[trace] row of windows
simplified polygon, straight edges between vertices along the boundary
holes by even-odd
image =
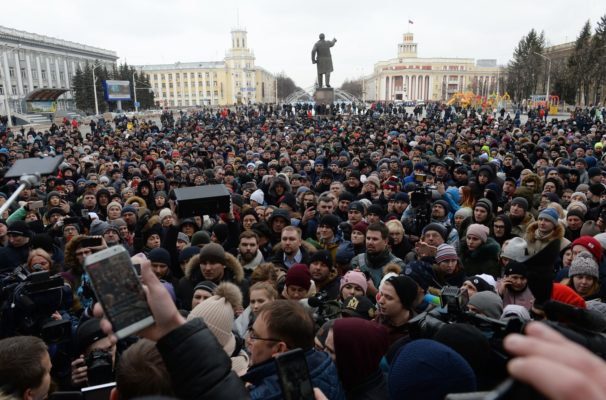
[[[158,81],[160,76],[163,81],[167,76],[168,78],[166,79],[172,80],[172,73],[167,73],[169,74],[153,74],[153,79]],[[187,79],[188,73],[175,73],[175,77],[178,81],[182,75],[183,79]],[[195,73],[192,72],[188,74],[190,78],[193,79],[195,78]],[[197,78],[202,78],[203,74],[201,72],[197,73]],[[204,75],[207,79],[210,77],[210,73],[206,72]],[[217,72],[213,73],[213,78],[217,78]]]
[[[11,87],[11,91],[12,95],[18,95],[17,85],[12,85]],[[4,95],[5,94],[4,85],[0,84],[0,95]],[[29,89],[28,85],[23,85],[23,91],[24,93],[28,93]],[[34,85],[33,87],[33,91],[34,90],[38,89],[38,86]],[[55,88],[55,86],[52,87]]]
[[[212,84],[213,87],[217,87],[218,86],[218,82],[216,81],[215,80]],[[168,84],[168,85],[169,88],[173,88],[174,86],[172,82]],[[161,85],[162,88],[166,88],[166,83],[163,82]],[[204,86],[203,81],[199,81],[199,86]],[[176,85],[178,86],[176,87],[188,87],[186,86]],[[206,86],[208,86],[211,84],[208,81]]]
[[[181,94],[181,92],[177,92],[177,96],[173,96],[173,92],[168,92],[168,97],[166,91],[162,91],[161,94],[163,98],[170,97],[178,97],[176,98],[184,97],[186,98],[195,95],[195,93],[192,93],[189,95],[185,93]],[[219,93],[216,89],[213,93],[214,96],[217,97],[219,96]],[[211,91],[206,91],[206,97],[211,97]],[[204,92],[200,90],[199,95],[200,97],[204,97]],[[221,97],[223,97],[223,93],[221,93]]]
[[[27,72],[26,68],[21,68],[20,73],[22,79],[27,79]],[[10,78],[15,78],[15,67],[9,67],[9,74]],[[38,73],[37,69],[31,69],[32,79],[38,79]],[[47,80],[47,72],[45,69],[41,69],[40,73],[43,80]],[[60,70],[59,75],[61,81],[65,81],[65,73]],[[56,76],[56,72],[53,70],[51,70],[51,76],[54,77]],[[0,68],[0,78],[4,77],[3,76],[3,70],[4,69]],[[68,75],[71,80],[72,74],[70,72]]]

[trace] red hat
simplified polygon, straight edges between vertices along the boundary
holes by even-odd
[[[602,257],[602,248],[598,240],[591,236],[581,236],[572,243],[572,247],[579,245],[587,249],[587,251],[591,253],[596,261],[599,262]]]
[[[576,307],[585,309],[586,305],[585,300],[573,290],[573,289],[566,285],[558,283],[554,283],[553,286],[551,297],[552,300],[567,304]]]
[[[307,265],[303,264],[294,264],[287,272],[285,280],[285,285],[290,286],[292,285],[301,287],[307,290],[309,290],[311,286],[311,282],[312,278]]]

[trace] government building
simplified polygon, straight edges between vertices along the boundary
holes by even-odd
[[[398,45],[398,57],[389,60],[377,62],[374,66],[373,72],[371,76],[364,78],[364,96],[366,100],[377,101],[405,101],[409,100],[418,101],[446,101],[459,92],[472,92],[479,95],[488,96],[498,91],[502,94],[504,90],[502,83],[498,86],[499,73],[502,77],[506,69],[498,66],[496,60],[477,60],[466,58],[417,58],[417,45],[414,41],[413,33],[403,33],[403,42]]]
[[[11,114],[25,114],[29,112],[54,112],[58,110],[66,110],[75,108],[71,87],[72,79],[78,68],[84,69],[85,63],[96,64],[107,67],[110,71],[115,65],[118,57],[115,51],[108,50],[68,41],[0,26],[0,95],[2,100],[0,104],[0,114],[7,115],[9,105]]]
[[[246,30],[238,28],[231,31],[232,47],[227,50],[224,60],[219,61],[194,62],[154,65],[135,66],[136,69],[148,75],[155,97],[156,104],[160,107],[176,107],[262,103],[274,103],[276,99],[276,80],[273,74],[260,67],[255,65],[255,57],[253,51],[248,47],[247,34]]]

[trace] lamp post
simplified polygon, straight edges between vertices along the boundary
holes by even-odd
[[[136,83],[135,76],[135,72],[133,72],[133,86],[134,98],[135,112],[138,112],[137,93]]]
[[[549,105],[549,95],[550,77],[551,63],[551,59],[548,57],[540,53],[536,52],[533,53],[537,55],[548,61],[548,69],[546,85],[546,100],[545,98],[546,103],[545,103],[548,108]]]
[[[93,86],[95,105],[95,115],[98,116],[99,114],[98,101],[97,97],[96,82],[95,69],[100,67],[98,64],[97,66],[93,66],[92,70],[93,80]]]

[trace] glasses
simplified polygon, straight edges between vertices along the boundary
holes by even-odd
[[[494,229],[505,229],[505,225],[499,225],[495,224],[493,225]]]
[[[262,338],[256,335],[256,333],[251,329],[249,329],[248,332],[248,338],[252,341],[260,340],[265,341],[277,342],[281,342],[282,340],[271,338]]]

